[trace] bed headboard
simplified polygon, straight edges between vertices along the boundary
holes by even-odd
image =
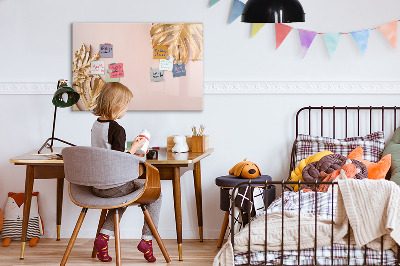
[[[372,106],[366,107],[356,106],[331,106],[327,107],[321,106],[318,107],[312,106],[300,108],[296,115],[296,137],[300,134],[305,134],[317,136],[323,136],[335,138],[342,138],[366,135],[379,130],[383,131],[386,139],[390,138],[392,134],[398,125],[397,116],[397,112],[400,111],[400,107],[393,106],[389,107],[384,106],[378,107]],[[291,157],[290,172],[296,167],[295,162],[295,144],[294,142]]]

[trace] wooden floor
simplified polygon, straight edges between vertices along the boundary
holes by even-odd
[[[136,247],[140,240],[121,240],[122,254],[122,265],[167,265],[171,266],[176,265],[212,265],[213,259],[219,250],[216,248],[217,244],[217,240],[204,240],[204,242],[199,242],[199,240],[183,240],[183,261],[178,261],[178,252],[176,240],[163,240],[172,261],[169,265],[166,263],[156,242],[154,241],[153,246],[157,260],[155,264],[150,264],[143,258],[143,254],[136,249]],[[0,265],[59,265],[68,243],[69,239],[63,239],[60,241],[55,241],[55,239],[40,239],[36,247],[32,247],[26,246],[25,257],[24,261],[19,259],[20,249],[20,242],[12,241],[9,247],[4,247],[0,246]],[[110,254],[113,258],[113,263],[103,263],[96,259],[91,258],[91,253],[93,245],[93,240],[89,239],[77,239],[68,261],[67,265],[115,265],[114,259],[114,246],[113,239],[111,239],[109,248]]]

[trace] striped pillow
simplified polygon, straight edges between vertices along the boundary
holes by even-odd
[[[354,137],[342,139],[335,139],[327,137],[322,137],[299,134],[296,140],[295,153],[295,160],[296,166],[303,159],[320,151],[327,150],[337,154],[340,154],[347,157],[350,152],[358,146],[361,146],[364,152],[364,159],[371,162],[378,162],[381,158],[385,143],[384,142],[384,135],[383,131],[378,131],[362,137]]]

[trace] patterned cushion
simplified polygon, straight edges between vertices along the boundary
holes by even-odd
[[[296,140],[295,154],[295,160],[296,166],[303,159],[316,153],[324,150],[328,150],[334,153],[339,154],[346,156],[354,149],[358,146],[361,146],[364,151],[364,159],[368,161],[374,162],[378,162],[380,160],[384,147],[384,135],[383,131],[379,131],[370,134],[363,137],[354,137],[342,139],[335,139],[327,137],[314,136],[299,134]]]

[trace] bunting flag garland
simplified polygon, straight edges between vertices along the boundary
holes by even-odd
[[[339,41],[340,38],[342,34],[340,33],[325,33],[327,34],[323,34],[324,40],[331,58],[333,58],[333,56],[337,48]]]
[[[299,32],[300,40],[302,48],[302,58],[304,58],[307,52],[315,37],[317,33],[318,32],[309,31],[300,29],[298,30]]]
[[[252,23],[252,31],[251,38],[253,38],[266,23]]]
[[[306,54],[317,34],[323,36],[330,57],[333,58],[338,46],[341,36],[344,35],[351,34],[362,54],[365,55],[368,45],[370,33],[373,30],[380,30],[395,51],[397,48],[398,20],[396,20],[391,22],[375,27],[358,31],[326,33],[295,28],[281,23],[275,23],[276,47],[277,50],[292,30],[298,30],[302,49],[302,57],[304,58]],[[232,0],[232,7],[228,22],[231,23],[241,16],[245,5],[244,0]],[[252,29],[251,38],[253,38],[263,27],[266,23],[252,23]],[[221,0],[209,0],[209,7],[211,7]]]
[[[351,33],[359,48],[363,55],[365,55],[366,49],[367,49],[370,32],[370,29],[366,29],[364,30],[351,32]]]
[[[275,23],[276,41],[276,49],[278,49],[278,48],[290,32],[292,29],[293,28],[284,24],[279,23]]]
[[[383,34],[395,51],[397,48],[397,37],[398,25],[398,21],[392,21],[394,22],[387,23],[378,27],[379,29]]]
[[[221,0],[210,0],[209,7],[211,7],[215,4]]]
[[[238,0],[233,0],[233,4],[231,12],[231,17],[230,15],[229,23],[231,23],[235,20],[240,16],[241,16],[243,10],[245,5],[244,3]]]

